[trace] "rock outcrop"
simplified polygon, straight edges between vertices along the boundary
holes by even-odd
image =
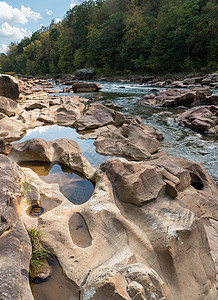
[[[41,215],[39,218],[32,218],[26,215],[26,209],[22,209],[23,218],[27,227],[33,224],[40,227],[44,234],[43,240],[57,257],[65,273],[76,285],[80,290],[80,299],[132,299],[145,299],[149,298],[164,299],[216,299],[216,250],[217,188],[215,184],[201,165],[182,159],[173,158],[164,153],[157,153],[152,159],[142,163],[124,163],[117,159],[109,160],[103,164],[96,174],[95,179],[95,191],[89,201],[79,206],[75,206],[57,192],[53,185],[43,183],[32,170],[23,169],[27,182],[31,177],[32,183],[38,185],[38,193],[42,194],[50,199],[59,199],[59,205]]]
[[[92,129],[96,129],[90,133],[83,132],[83,138],[93,138],[97,140],[94,143],[97,152],[104,155],[119,156],[133,159],[134,160],[141,160],[150,157],[152,153],[158,152],[159,144],[158,140],[162,139],[163,137],[158,131],[152,128],[148,128],[140,119],[126,117],[122,114],[106,107],[101,104],[91,104],[80,118],[75,123],[75,127],[80,131],[86,131]]]
[[[212,92],[207,88],[202,88],[204,89],[181,90],[173,89],[169,89],[162,91],[156,96],[154,94],[150,94],[146,95],[143,97],[138,101],[140,104],[161,107],[161,106],[166,107],[170,107],[181,106],[190,107],[198,105],[210,105],[208,104],[216,105],[218,102],[218,96],[216,95],[212,95]]]
[[[177,122],[181,125],[185,127],[187,127],[200,132],[203,132],[211,134],[218,135],[218,108],[215,106],[206,106],[204,107],[195,107],[190,109],[179,115],[176,119]]]
[[[0,258],[0,299],[5,300],[18,300],[20,299],[29,300],[33,299],[32,294],[30,290],[28,272],[29,274],[29,263],[31,255],[31,245],[29,237],[24,227],[22,219],[20,218],[21,214],[22,184],[22,173],[18,165],[4,155],[0,154],[0,212]]]

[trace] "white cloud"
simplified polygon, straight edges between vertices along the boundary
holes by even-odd
[[[81,4],[82,1],[80,0],[71,0],[70,7],[71,8],[72,8],[77,5]]]
[[[21,10],[24,15],[28,18],[32,20],[37,21],[37,20],[42,18],[40,14],[40,13],[32,11],[30,7],[26,7],[23,5],[21,5]]]
[[[0,47],[0,53],[6,53],[8,49],[8,46],[5,44],[1,44]]]
[[[52,10],[50,10],[46,9],[46,14],[48,15],[52,15],[53,14]]]
[[[55,21],[56,24],[62,21],[62,19],[58,18],[56,18]]]
[[[3,1],[1,1],[0,4],[0,22],[5,21],[9,22],[18,23],[24,24],[28,22],[28,19],[34,20],[35,21],[42,18],[40,14],[41,13],[39,13],[32,11],[30,7],[26,7],[23,5],[21,5],[21,9],[15,8]]]
[[[21,39],[27,36],[31,35],[31,32],[28,30],[24,28],[20,28],[18,27],[12,26],[6,22],[2,24],[0,28],[0,37],[9,38]]]

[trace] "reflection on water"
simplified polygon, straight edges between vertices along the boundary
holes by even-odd
[[[41,179],[47,183],[56,183],[60,185],[60,190],[65,197],[74,204],[79,205],[84,203],[88,201],[92,195],[94,191],[94,185],[88,180],[83,178],[76,174],[70,169],[63,165],[53,164],[48,163],[44,162],[21,162],[18,164],[22,167],[29,168],[39,175]],[[45,213],[60,204],[56,199],[48,199],[41,197],[40,201]]]
[[[49,263],[52,267],[52,276],[50,277],[45,281],[37,284],[38,283],[31,283],[31,289],[35,300],[78,300],[79,298],[79,291],[76,287],[71,280],[70,280],[64,275],[62,270],[56,258],[54,257],[53,257],[49,259]]]
[[[88,228],[84,218],[78,213],[73,213],[69,221],[69,228],[71,235],[72,240],[74,244],[80,247],[85,248],[91,245],[92,241],[92,239]]]
[[[99,154],[95,151],[95,146],[93,145],[94,141],[93,139],[87,139],[89,140],[81,139],[78,137],[82,136],[78,134],[75,129],[68,127],[61,126],[55,125],[49,125],[47,126],[43,126],[28,130],[27,131],[26,135],[20,140],[17,142],[22,142],[35,138],[40,138],[47,141],[52,141],[56,139],[64,138],[76,141],[79,145],[80,146],[82,155],[88,160],[93,167],[97,168],[101,165],[100,164],[104,162],[108,159],[113,157],[108,156],[104,156]]]
[[[51,169],[49,174],[46,176],[40,176],[45,182],[50,183],[55,183],[59,184],[60,188],[60,190],[65,197],[74,204],[78,204],[76,205],[82,204],[88,201],[92,195],[94,191],[94,187],[92,183],[86,179],[85,180],[76,174],[72,172],[70,173],[63,172],[62,168],[58,165],[54,165]]]

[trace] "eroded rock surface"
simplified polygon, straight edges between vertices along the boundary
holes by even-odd
[[[149,158],[151,154],[157,152],[159,147],[159,143],[157,139],[162,139],[163,137],[157,130],[148,127],[139,119],[124,116],[123,114],[108,108],[101,104],[91,104],[80,118],[76,121],[75,126],[79,131],[84,131],[82,138],[93,138],[97,140],[94,143],[97,152],[104,155],[118,156],[130,158],[134,160],[141,160],[145,158]],[[86,130],[90,130],[91,129],[94,131],[86,133]]]
[[[80,292],[79,300],[96,299],[129,299],[216,300],[217,296],[216,276],[218,267],[217,246],[218,237],[217,208],[218,191],[216,185],[205,170],[202,165],[182,159],[170,157],[165,153],[159,153],[157,138],[161,139],[161,134],[143,124],[140,119],[128,117],[98,104],[92,104],[84,109],[84,105],[79,99],[75,100],[49,97],[46,92],[42,97],[44,102],[41,107],[37,106],[37,92],[32,95],[27,93],[21,96],[17,117],[5,117],[0,122],[0,135],[8,136],[9,128],[17,134],[24,129],[49,123],[58,122],[58,112],[63,123],[66,115],[66,126],[75,126],[84,133],[83,138],[94,138],[97,150],[105,154],[125,156],[142,162],[124,162],[118,159],[108,160],[96,171],[83,156],[77,143],[71,140],[61,139],[49,142],[39,139],[35,139],[20,143],[12,144],[12,148],[5,142],[0,144],[2,152],[8,155],[0,155],[1,208],[0,245],[1,258],[0,278],[3,283],[0,287],[1,299],[33,299],[28,284],[28,264],[31,250],[28,237],[22,222],[29,228],[33,227],[41,229],[44,243],[57,258],[66,275]],[[60,163],[90,179],[95,185],[94,193],[89,200],[81,205],[76,205],[71,202],[61,193],[59,184],[46,182],[29,168],[19,168],[15,162],[37,162]],[[39,217],[30,217],[29,212],[31,207],[39,203],[47,205],[44,211]],[[22,193],[23,183],[29,183],[30,190]],[[25,114],[20,112],[27,106]]]
[[[186,111],[177,117],[176,120],[180,125],[193,129],[197,131],[203,132],[211,134],[218,135],[218,108],[215,106],[205,106],[207,107],[202,107],[192,108]]]
[[[44,241],[57,257],[66,274],[77,286],[81,290],[80,299],[101,299],[103,294],[105,299],[145,299],[149,298],[164,299],[216,299],[216,250],[217,230],[215,225],[217,218],[217,187],[208,174],[200,164],[190,162],[184,159],[173,158],[164,153],[156,153],[151,160],[140,163],[122,162],[118,159],[109,160],[104,163],[93,178],[96,184],[94,193],[90,200],[82,205],[76,206],[71,203],[58,192],[54,185],[43,183],[33,171],[23,168],[27,181],[31,178],[38,187],[38,192],[49,198],[58,199],[60,204],[49,211],[34,219],[35,226],[39,226],[44,233]],[[33,218],[26,215],[26,210],[22,209],[23,218],[27,227],[33,224]],[[87,235],[87,244],[83,241]],[[72,216],[81,216],[76,219]]]
[[[0,153],[0,179],[1,183],[0,188],[0,255],[0,299],[5,300],[21,300],[19,299],[29,300],[33,299],[29,285],[29,279],[28,275],[29,271],[29,262],[31,255],[31,247],[30,240],[22,221],[20,217],[21,215],[21,207],[20,205],[22,197],[22,179],[23,174],[17,164],[12,161],[4,155]]]

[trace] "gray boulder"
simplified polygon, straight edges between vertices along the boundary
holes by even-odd
[[[80,69],[77,71],[76,72],[74,76],[75,76],[75,79],[81,80],[88,79],[92,79],[94,75],[94,71],[90,68],[86,68],[88,69]]]

